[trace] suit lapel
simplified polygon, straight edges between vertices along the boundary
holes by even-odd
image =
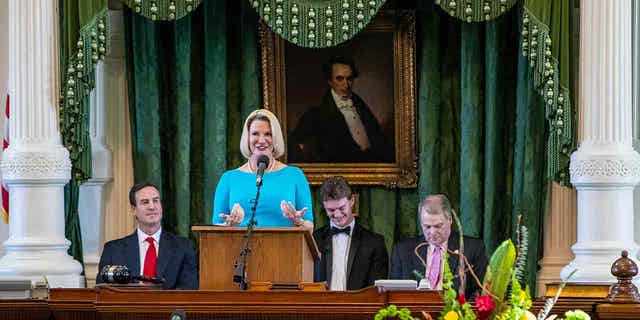
[[[141,266],[140,257],[140,252],[138,238],[137,233],[137,229],[134,233],[127,237],[125,243],[125,248],[124,253],[125,251],[124,261],[126,261],[126,265],[133,274],[139,275]]]
[[[361,232],[359,224],[355,222],[350,241],[349,248],[347,264],[347,271],[345,277],[348,283],[349,278],[352,268],[354,260],[358,250],[361,243]]]
[[[329,286],[331,282],[332,272],[332,254],[333,250],[332,239],[330,231],[330,225],[325,230],[323,237],[324,247],[323,249],[324,253],[324,257],[325,267],[324,269],[326,273],[325,278]]]
[[[324,108],[320,111],[325,114],[326,119],[333,119],[332,124],[335,130],[337,130],[344,135],[351,134],[347,123],[342,112],[339,109],[337,105],[334,100],[330,89],[324,97],[324,104],[330,107]]]
[[[158,277],[163,277],[164,273],[169,261],[171,260],[171,255],[175,252],[174,248],[174,243],[170,234],[169,234],[163,230],[161,234],[159,248],[159,252],[157,261],[156,272]]]
[[[455,287],[457,288],[459,285],[459,278],[457,277],[458,273],[459,261],[460,258],[459,253],[459,234],[452,232],[448,240],[448,250],[453,251],[449,253],[448,262],[452,273],[454,277],[454,283],[456,283]]]
[[[417,277],[413,272],[416,271],[422,274],[426,277],[429,276],[425,273],[426,271],[426,267],[420,259],[417,257],[413,251],[411,253],[413,270],[411,270],[412,274],[410,274],[409,279],[416,279]],[[417,250],[420,256],[426,263],[428,250],[429,245],[423,245]],[[424,242],[424,237],[418,237],[414,246],[414,248]]]

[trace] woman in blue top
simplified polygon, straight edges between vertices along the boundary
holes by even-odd
[[[252,112],[247,118],[244,124],[240,142],[240,148],[242,155],[249,160],[237,169],[226,171],[222,176],[216,188],[214,200],[213,223],[231,226],[246,226],[250,217],[251,200],[255,198],[256,193],[257,161],[262,154],[269,158],[269,164],[264,173],[260,196],[256,210],[255,218],[258,227],[300,226],[313,231],[313,220],[311,195],[307,179],[299,168],[287,165],[274,159],[283,155],[285,151],[285,146],[282,132],[279,122],[273,113],[265,109],[259,109]]]

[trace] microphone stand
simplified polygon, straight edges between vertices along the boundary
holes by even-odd
[[[255,198],[252,202],[251,212],[251,216],[247,226],[247,228],[243,237],[243,246],[240,252],[240,254],[234,265],[233,282],[238,283],[241,290],[247,290],[248,286],[246,269],[246,265],[247,259],[251,251],[249,243],[250,237],[256,223],[255,220],[255,214],[262,184],[262,180],[258,180],[260,181],[256,184],[257,189]]]

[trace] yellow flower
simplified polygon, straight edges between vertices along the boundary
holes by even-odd
[[[457,320],[459,319],[458,314],[454,311],[450,311],[445,315],[444,320]]]
[[[523,291],[520,291],[519,298],[519,299],[524,300],[526,299],[526,293],[523,289]]]

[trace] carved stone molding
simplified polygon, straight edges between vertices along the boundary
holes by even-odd
[[[43,150],[17,150],[10,148],[4,152],[2,162],[0,165],[2,172],[3,180],[8,183],[15,182],[22,180],[63,180],[64,184],[70,179],[71,169],[71,164],[68,151],[60,145],[55,147]]]
[[[582,150],[580,149],[572,155],[570,165],[571,182],[577,187],[584,185],[607,185],[623,187],[633,186],[640,181],[640,156],[636,151],[610,150],[606,153],[592,153],[590,149]]]
[[[595,160],[582,160],[571,163],[570,168],[571,177],[592,176],[621,177],[640,176],[640,159],[599,159]]]

